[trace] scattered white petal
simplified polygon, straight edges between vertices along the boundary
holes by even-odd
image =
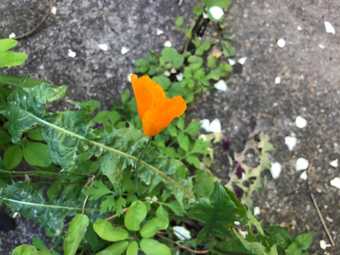
[[[340,177],[337,177],[333,179],[330,181],[331,186],[336,187],[334,188],[340,189]]]
[[[335,29],[331,23],[327,21],[324,22],[326,32],[331,34],[335,34],[336,33]]]
[[[57,7],[56,6],[52,6],[51,10],[51,14],[56,15],[57,13]]]
[[[124,46],[121,48],[121,54],[123,55],[127,54],[130,50],[130,49]]]
[[[168,77],[172,74],[168,71],[165,71],[164,74],[164,75]]]
[[[236,64],[236,61],[233,59],[228,59],[229,64],[232,66]]]
[[[224,13],[223,9],[221,7],[217,6],[213,6],[209,8],[209,12],[213,19],[218,21],[219,20],[223,17]]]
[[[260,215],[261,211],[260,213],[260,208],[258,207],[254,207],[254,215],[256,216]]]
[[[307,175],[307,171],[303,171],[300,176],[301,179],[303,180],[307,180],[308,176]]]
[[[186,227],[178,226],[174,226],[173,229],[174,233],[178,239],[182,240],[182,241],[186,240],[190,240],[191,239],[191,235],[190,231],[185,228]]]
[[[10,33],[9,38],[12,39],[16,38],[16,34],[14,33]]]
[[[157,35],[161,35],[164,34],[164,31],[160,29],[157,29],[156,32]]]
[[[214,84],[214,86],[217,90],[225,92],[226,90],[227,92],[227,86],[225,81],[224,80],[220,80]]]
[[[304,158],[298,158],[296,162],[296,170],[299,171],[306,170],[308,168],[309,164],[308,160]]]
[[[301,26],[297,26],[297,30],[300,31],[302,31],[302,27]]]
[[[239,226],[242,224],[238,221],[234,221],[234,225]]]
[[[248,231],[245,231],[239,230],[240,235],[244,238],[246,238],[248,234]]]
[[[131,72],[130,74],[128,74],[127,78],[130,83],[132,79],[132,75],[133,75]]]
[[[211,122],[207,119],[203,119],[205,120],[201,120],[201,126],[206,132],[217,133],[221,133],[222,129],[220,120],[216,119],[215,119]]]
[[[323,44],[319,44],[318,46],[320,47],[318,48],[325,49],[325,45]]]
[[[307,120],[304,118],[300,116],[296,117],[295,123],[297,127],[301,129],[306,127],[307,125]]]
[[[171,41],[168,40],[164,42],[164,47],[172,47],[172,45]]]
[[[289,136],[285,137],[285,143],[289,150],[290,151],[292,151],[295,147],[297,143],[297,138],[293,136]]]
[[[177,73],[177,70],[174,68],[173,68],[169,71],[173,74]]]
[[[98,48],[103,51],[108,51],[109,49],[109,45],[104,43],[100,43],[102,44],[98,44]]]
[[[270,171],[273,178],[274,179],[278,179],[282,171],[282,167],[280,163],[278,162],[274,162],[271,164],[271,168]]]
[[[277,76],[275,79],[275,84],[280,84],[281,82],[281,77]]]
[[[338,159],[336,159],[330,162],[330,166],[335,167],[333,168],[337,168],[339,164]]]
[[[70,49],[68,49],[68,57],[73,58],[75,58],[77,54],[76,53],[76,52]]]
[[[183,73],[179,73],[176,75],[176,79],[179,81],[182,81],[183,79]]]
[[[243,57],[244,58],[240,58],[238,61],[238,63],[241,63],[239,64],[244,65],[246,63],[247,57]]]
[[[277,41],[277,43],[278,47],[283,48],[286,46],[286,42],[285,39],[281,38]]]
[[[203,12],[203,17],[204,19],[208,19],[208,17],[209,17],[207,13]]]
[[[327,248],[331,247],[330,243],[329,245],[325,240],[320,240],[320,247],[322,250],[326,250]]]

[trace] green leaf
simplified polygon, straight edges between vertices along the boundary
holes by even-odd
[[[29,245],[23,244],[25,245],[21,245],[17,247],[12,251],[12,255],[39,255],[38,251],[34,246],[30,245]]]
[[[105,249],[97,253],[96,255],[119,255],[123,254],[123,253],[127,248],[129,244],[129,242],[127,241],[123,241],[113,244]]]
[[[185,132],[191,136],[192,137],[196,136],[196,134],[197,136],[201,127],[201,125],[199,121],[191,121],[191,123],[186,127]]]
[[[161,230],[164,230],[168,228],[169,224],[169,217],[167,212],[162,206],[158,208],[156,212],[156,217],[153,218],[145,223],[142,228],[140,232],[141,236],[144,238],[150,238],[154,236],[155,234]]]
[[[52,162],[51,161],[48,151],[48,146],[45,144],[34,142],[29,142],[24,145],[23,151],[23,155],[25,160],[29,165],[33,166],[42,167],[46,167],[50,166]]]
[[[222,8],[227,9],[231,4],[231,0],[204,0],[205,5],[209,8],[213,6],[218,6]]]
[[[23,77],[19,76],[5,75],[7,74],[0,74],[0,85],[6,85],[24,88],[31,88],[35,86],[37,86],[44,83],[44,81],[40,80],[31,79],[30,77],[26,76]]]
[[[4,52],[15,47],[16,47],[17,43],[17,41],[13,39],[0,39],[0,52]]]
[[[140,243],[141,250],[147,255],[171,255],[171,251],[169,247],[161,243],[156,240],[152,239],[142,239]]]
[[[175,25],[178,29],[179,28],[183,26],[184,22],[184,18],[182,16],[178,16],[177,18],[176,16]]]
[[[75,255],[81,242],[85,235],[88,227],[89,225],[89,219],[86,215],[82,214],[77,214],[72,220],[69,225],[69,226],[64,242],[64,254],[67,255]]]
[[[10,143],[10,139],[11,140],[9,135],[5,130],[1,129],[0,130],[0,145],[5,145]]]
[[[131,241],[133,242],[130,242],[128,247],[127,250],[126,255],[138,255],[138,248],[139,250],[138,243],[135,241]]]
[[[5,168],[10,170],[13,169],[19,165],[22,160],[23,156],[23,152],[22,151],[21,146],[17,145],[13,145],[9,147],[5,150],[3,162]]]
[[[158,75],[160,76],[156,76],[152,78],[154,81],[161,85],[164,90],[166,90],[170,87],[171,83],[170,79],[164,75]]]
[[[294,255],[303,255],[305,251],[307,251],[311,245],[313,240],[313,235],[310,233],[305,233],[297,236],[294,240],[288,247],[285,251],[287,253],[285,254]]]
[[[198,171],[195,177],[195,184],[194,188],[195,194],[199,197],[209,197],[211,194],[213,192],[216,180],[212,175],[205,171],[201,170],[202,171]]]
[[[9,52],[0,52],[0,68],[7,67],[12,67],[17,66],[22,64],[26,61],[27,57],[28,56],[24,53],[20,53],[8,51]]]
[[[127,229],[131,231],[137,231],[140,229],[140,225],[145,218],[147,214],[147,208],[145,204],[141,201],[134,201],[128,209],[125,215],[124,219],[124,223]]]
[[[112,192],[103,182],[98,180],[99,181],[95,181],[87,188],[86,193],[92,201],[93,200],[97,200],[105,195],[112,193]]]
[[[168,69],[173,68],[178,69],[183,65],[184,61],[184,57],[180,54],[178,53],[176,49],[170,47],[166,47],[162,50],[160,58],[160,64],[166,68]]]
[[[44,141],[42,134],[42,128],[34,128],[32,129],[27,132],[27,137],[28,135],[29,139],[36,141]]]
[[[190,147],[190,141],[188,136],[183,133],[180,133],[177,139],[178,142],[181,149],[182,149],[186,152],[188,152]]]
[[[129,237],[129,233],[124,229],[121,227],[113,227],[113,226],[109,221],[102,219],[98,219],[94,224],[93,226],[94,230],[98,235],[98,236],[104,240],[113,242],[125,240]]]

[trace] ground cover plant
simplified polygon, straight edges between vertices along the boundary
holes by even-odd
[[[176,26],[187,35],[188,42],[182,52],[168,46],[159,53],[152,53],[136,62],[135,75],[131,76],[132,88],[122,93],[121,100],[105,111],[101,110],[100,102],[94,100],[79,102],[66,100],[67,110],[58,110],[58,104],[63,101],[67,91],[65,86],[58,86],[26,77],[0,75],[0,202],[10,210],[38,223],[54,241],[48,246],[36,238],[32,244],[22,244],[13,250],[13,255],[58,254],[72,255],[77,254],[144,254],[148,255],[189,254],[306,254],[313,238],[309,233],[293,236],[279,226],[264,227],[251,212],[251,193],[259,186],[258,179],[262,171],[268,168],[268,155],[272,149],[267,137],[261,134],[257,148],[261,155],[261,162],[256,169],[247,169],[238,157],[235,162],[246,176],[247,185],[237,171],[228,184],[214,176],[210,168],[213,157],[212,143],[219,137],[200,135],[200,121],[187,119],[183,116],[187,104],[191,103],[197,95],[209,89],[213,83],[230,75],[233,69],[226,60],[234,52],[227,38],[218,41],[200,36],[204,23],[213,22],[220,27],[213,10],[226,11],[231,3],[224,0],[207,0],[199,3],[195,9],[197,20],[193,26],[186,26],[182,17],[177,19]],[[7,68],[23,64],[28,56],[12,51],[18,42],[12,39],[0,40],[0,67]],[[233,192],[242,189],[243,196],[238,196]]]

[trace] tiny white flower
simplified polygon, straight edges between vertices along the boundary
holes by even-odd
[[[335,34],[336,32],[334,27],[329,21],[325,21],[324,23],[326,32],[331,34]]]
[[[307,171],[303,171],[300,176],[301,179],[303,180],[307,180],[308,176],[307,175]]]
[[[295,147],[297,143],[297,138],[293,136],[289,136],[285,137],[285,143],[289,150],[290,151],[292,151]]]
[[[304,158],[298,158],[296,162],[296,171],[300,171],[305,170],[308,168],[309,164],[308,160]]]
[[[223,9],[221,7],[217,6],[213,6],[209,8],[209,12],[213,19],[218,21],[219,20],[223,17],[224,13]]]
[[[164,31],[160,29],[157,29],[156,32],[157,35],[161,35],[164,34]]]
[[[228,59],[228,63],[232,66],[236,64],[236,61],[233,59]]]
[[[256,216],[260,215],[261,211],[260,213],[260,208],[258,207],[254,207],[254,215]]]
[[[9,38],[12,39],[16,38],[16,34],[14,33],[10,33]]]
[[[299,128],[301,129],[306,127],[307,125],[307,120],[304,118],[300,116],[297,116],[295,121],[295,125]]]
[[[51,10],[51,14],[56,15],[57,13],[57,7],[56,6],[52,6]]]
[[[330,181],[331,186],[336,187],[334,188],[340,189],[340,177],[336,177]]]
[[[130,50],[130,49],[124,46],[121,48],[121,54],[123,55],[127,54]]]
[[[75,58],[77,54],[76,53],[76,52],[71,49],[68,49],[68,57],[73,58]]]
[[[172,47],[172,45],[171,41],[168,40],[164,42],[164,47]]]
[[[176,79],[179,81],[182,81],[183,79],[183,73],[179,73],[176,75]]]
[[[280,84],[281,82],[281,77],[277,76],[275,79],[275,84]]]
[[[100,43],[99,45],[98,43],[98,48],[103,51],[108,51],[109,49],[109,45],[104,43]]]
[[[331,247],[330,243],[329,245],[325,240],[320,240],[320,247],[322,250],[326,250],[327,248]]]
[[[330,166],[335,167],[333,168],[337,168],[339,164],[338,163],[338,159],[336,159],[330,162]]]
[[[214,84],[214,86],[217,90],[225,92],[226,90],[227,92],[227,86],[225,81],[224,80],[220,80]]]
[[[178,226],[174,226],[173,229],[174,233],[178,239],[182,240],[182,241],[186,240],[190,240],[191,239],[191,235],[190,231],[185,228],[186,227]]]
[[[286,46],[286,42],[285,39],[281,38],[277,41],[277,43],[278,47],[283,48]]]
[[[239,59],[238,62],[239,63],[242,65],[244,65],[246,63],[247,59],[247,57],[243,57]]]
[[[282,171],[282,165],[278,162],[274,162],[271,164],[271,168],[270,171],[273,178],[274,179],[278,179]]]

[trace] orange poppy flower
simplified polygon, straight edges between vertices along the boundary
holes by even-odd
[[[139,77],[134,74],[131,77],[132,86],[136,100],[138,113],[142,123],[144,134],[151,137],[157,135],[164,129],[177,117],[181,116],[185,111],[187,107],[185,100],[180,96],[176,96],[172,98],[167,98],[165,93],[162,87],[146,75]]]

